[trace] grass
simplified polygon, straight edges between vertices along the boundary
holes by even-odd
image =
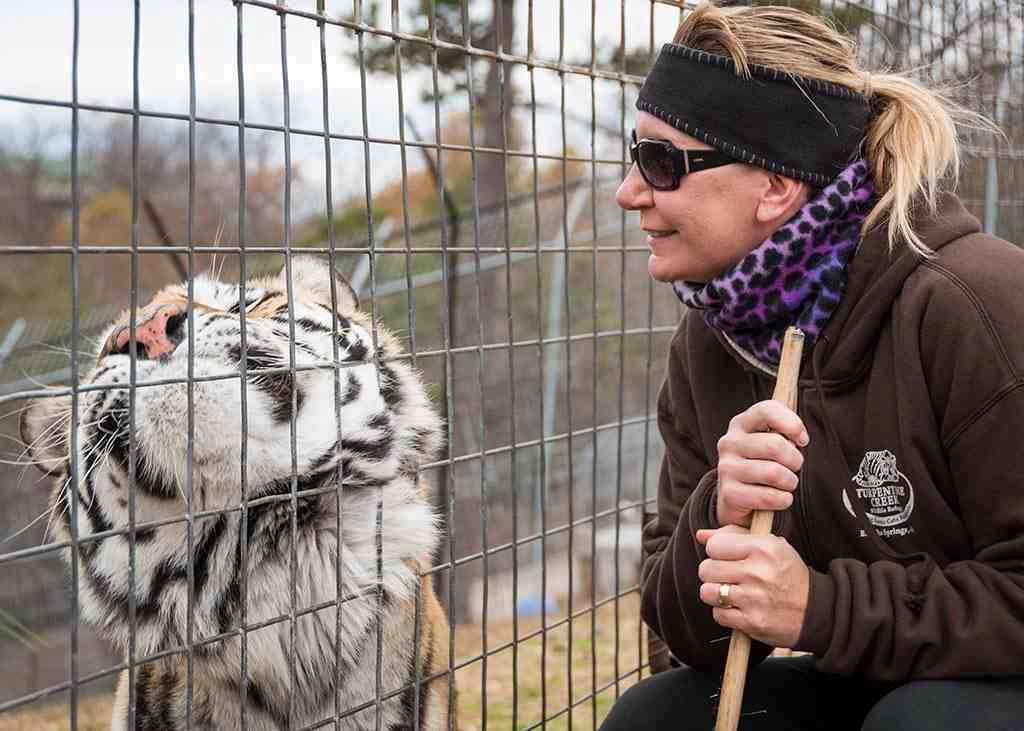
[[[0,715],[0,731],[59,731],[70,728],[68,702],[29,706],[29,710],[9,712]],[[78,704],[77,727],[80,731],[107,731],[110,727],[113,696],[104,694],[80,699]]]
[[[481,731],[485,729],[527,729],[548,718],[545,729],[592,729],[604,719],[616,696],[616,666],[621,679],[617,687],[620,693],[636,682],[640,663],[638,626],[639,602],[634,593],[619,600],[617,625],[615,602],[606,604],[572,621],[571,661],[569,624],[549,616],[548,625],[557,625],[541,635],[539,618],[519,621],[518,636],[525,637],[512,647],[513,627],[512,622],[487,624],[487,646],[491,652],[504,648],[486,658],[486,684],[484,680],[484,660],[478,660],[456,672],[460,731]],[[456,665],[480,655],[483,648],[483,628],[463,625],[456,628]],[[570,725],[568,708],[570,701],[570,671],[571,681],[572,720]],[[618,629],[618,654],[616,650],[616,625]]]
[[[615,601],[605,604],[572,620],[570,665],[570,632],[564,615],[547,617],[549,629],[541,635],[539,618],[521,619],[518,628],[519,641],[513,646],[513,622],[488,623],[486,627],[486,648],[495,653],[468,663],[482,654],[485,636],[482,625],[458,625],[455,630],[455,665],[469,663],[456,671],[459,731],[481,731],[485,729],[528,729],[538,725],[546,718],[545,729],[592,729],[604,719],[616,696],[615,676],[617,655],[620,693],[637,681],[640,658],[638,643],[639,601],[634,593],[618,601],[618,626]],[[69,728],[69,713],[66,700],[60,703],[36,704],[0,715],[0,731],[55,731]],[[78,730],[99,731],[109,728],[113,695],[98,695],[82,698],[78,703]],[[567,708],[570,701],[570,671],[573,704],[571,725]],[[574,612],[590,605],[579,601]],[[618,654],[616,650],[616,625],[618,629]]]

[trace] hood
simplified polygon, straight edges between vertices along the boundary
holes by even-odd
[[[923,261],[922,257],[905,246],[899,245],[890,253],[886,238],[886,227],[882,225],[875,228],[862,242],[850,264],[847,288],[838,307],[813,348],[826,347],[828,351],[821,362],[821,385],[832,389],[858,379],[868,365],[880,330],[889,319],[893,302],[899,296],[906,280]],[[932,214],[922,205],[912,218],[914,229],[928,247],[937,252],[952,241],[981,230],[981,224],[952,193],[939,194],[936,213]],[[805,361],[804,375],[809,376],[810,363]]]

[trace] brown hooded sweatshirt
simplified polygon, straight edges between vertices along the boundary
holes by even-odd
[[[953,195],[944,195],[937,214],[916,223],[916,231],[937,254],[927,261],[901,247],[891,255],[880,229],[866,237],[852,261],[844,298],[802,365],[798,411],[811,437],[792,509],[776,514],[774,532],[790,541],[811,569],[807,614],[795,649],[813,652],[821,670],[898,683],[912,679],[1024,674],[1024,251],[986,234]],[[713,621],[711,609],[699,600],[697,566],[707,556],[693,537],[699,528],[715,527],[717,441],[727,430],[730,419],[757,401],[771,398],[775,375],[709,328],[696,312],[686,312],[672,341],[666,380],[659,395],[658,418],[666,449],[659,485],[658,516],[644,529],[643,617],[682,662],[707,672],[722,673],[728,646],[727,631]],[[760,662],[771,649],[755,641],[750,662]]]

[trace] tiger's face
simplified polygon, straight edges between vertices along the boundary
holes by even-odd
[[[68,502],[72,463],[77,461],[78,531],[79,537],[129,526],[129,488],[134,487],[135,524],[181,516],[190,502],[193,513],[240,504],[243,482],[248,500],[282,490],[292,479],[334,467],[347,454],[345,480],[388,480],[398,473],[413,452],[428,453],[436,449],[436,424],[402,424],[402,404],[396,403],[408,370],[379,360],[398,350],[386,331],[375,332],[348,284],[317,259],[297,256],[290,266],[292,303],[289,309],[287,269],[276,276],[252,279],[242,287],[202,276],[193,281],[191,300],[185,284],[162,289],[136,316],[134,376],[127,312],[106,330],[92,371],[81,380],[75,441],[70,436],[71,397],[38,400],[23,416],[22,432],[35,460],[58,478],[52,500],[59,526],[70,532]]]

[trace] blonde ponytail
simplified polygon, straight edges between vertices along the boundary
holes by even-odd
[[[924,257],[932,253],[912,228],[913,209],[922,205],[934,213],[939,192],[956,188],[960,165],[960,143],[958,131],[959,126],[999,132],[991,120],[954,102],[944,90],[926,87],[905,73],[868,73],[859,67],[855,40],[840,32],[825,19],[785,6],[717,7],[706,1],[685,16],[677,30],[673,42],[730,57],[736,64],[738,74],[748,76],[750,63],[768,66],[794,74],[840,84],[866,95],[876,111],[864,141],[864,154],[871,168],[880,199],[864,223],[864,234],[884,223],[890,248],[902,242]]]
[[[955,190],[960,168],[960,144],[957,124],[974,127],[991,125],[987,119],[956,104],[943,91],[927,88],[905,75],[889,73],[870,76],[870,81],[878,111],[868,131],[864,147],[880,196],[879,201],[865,222],[865,232],[885,221],[890,247],[902,239],[912,249],[926,257],[932,253],[912,229],[911,214],[913,206],[923,202],[930,213],[936,210],[938,193],[944,189]]]

